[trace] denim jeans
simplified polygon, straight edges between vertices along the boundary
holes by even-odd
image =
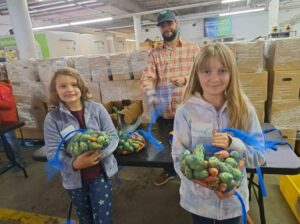
[[[242,224],[242,217],[240,216],[235,218],[223,220],[217,220],[206,218],[207,217],[198,216],[194,214],[192,214],[192,216],[193,224]]]
[[[15,133],[16,132],[12,131],[10,132],[6,132],[4,135],[6,139],[10,145],[11,147],[15,157],[18,162],[21,162],[22,160],[22,158],[21,147],[18,139],[16,138]],[[4,147],[3,143],[2,142],[2,147]],[[1,138],[0,140],[1,142]]]
[[[168,132],[171,132],[173,129],[174,123],[174,119],[165,119],[161,117],[160,116],[157,120],[158,126],[161,128],[167,129]],[[176,171],[175,171],[173,163],[172,164],[168,166],[163,168],[165,173],[169,176],[176,176]]]
[[[110,180],[102,175],[91,180],[83,181],[83,187],[78,189],[72,190],[68,190],[69,195],[75,208],[80,224],[112,224],[112,188]]]

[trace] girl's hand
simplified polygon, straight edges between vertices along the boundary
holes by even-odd
[[[171,78],[170,82],[174,85],[178,87],[183,87],[186,83],[186,78],[184,77],[174,77],[172,78]]]
[[[230,146],[232,141],[231,136],[227,133],[222,133],[218,132],[215,130],[213,130],[212,133],[213,137],[212,138],[212,145],[225,149],[228,149]]]
[[[235,192],[237,188],[235,186],[231,191],[227,192],[222,192],[215,190],[217,191],[214,191],[217,197],[221,200],[223,200],[227,198],[232,197]]]
[[[192,181],[197,185],[203,186],[206,187],[209,185],[205,182],[200,180],[193,179]]]
[[[77,157],[76,158],[73,162],[73,164],[72,164],[74,169],[81,169],[90,167],[95,165],[98,164],[102,156],[102,153],[99,151],[88,151],[83,153]]]

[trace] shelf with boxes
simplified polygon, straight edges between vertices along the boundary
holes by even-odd
[[[265,69],[264,56],[264,41],[258,41],[256,42],[239,42],[225,43],[232,51],[236,58],[242,88],[256,110],[259,119],[262,124],[265,120],[265,103],[267,99],[267,91],[268,73]]]
[[[139,80],[142,74],[143,70],[147,67],[148,53],[143,51],[139,51],[131,54],[98,55],[90,56],[75,56],[38,60],[22,60],[14,62],[3,63],[1,71],[7,70],[6,74],[1,73],[1,77],[6,77],[13,82],[13,89],[17,104],[19,118],[25,121],[26,125],[22,129],[22,134],[25,139],[43,139],[43,123],[49,107],[47,103],[48,97],[48,87],[52,76],[57,69],[68,66],[77,69],[83,78],[89,88],[94,100],[98,102],[108,103],[112,101],[120,101],[125,99],[138,100],[145,105],[144,95],[139,86]],[[21,133],[17,129],[17,137],[21,137]],[[145,116],[147,122],[147,112],[143,112]]]
[[[270,40],[266,43],[268,47],[267,55],[268,61],[269,78],[267,107],[268,121],[272,123],[276,127],[280,129],[286,139],[291,145],[295,149],[297,137],[297,130],[300,130],[300,87],[300,52],[299,50],[300,38],[288,38],[286,39]]]

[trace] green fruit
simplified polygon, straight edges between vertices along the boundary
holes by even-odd
[[[193,173],[191,169],[187,166],[186,165],[184,172],[184,174],[188,179],[192,179],[193,177]]]
[[[221,173],[224,172],[231,173],[231,171],[232,167],[229,165],[221,162],[219,165],[219,170]]]
[[[136,152],[139,148],[139,144],[135,143],[133,143],[133,146]]]
[[[88,142],[89,141],[90,135],[86,134],[82,134],[79,140],[82,142]]]
[[[195,179],[202,180],[209,176],[209,174],[207,170],[196,170],[195,169],[194,174]]]
[[[136,139],[137,141],[142,142],[144,141],[143,137],[139,136],[137,136]]]
[[[231,190],[238,185],[236,181],[234,180],[233,180],[228,184],[227,185],[227,191],[230,191]]]
[[[234,168],[236,168],[238,164],[237,164],[236,160],[230,157],[225,159],[225,163],[229,165]]]
[[[242,172],[239,170],[235,168],[232,168],[231,171],[232,176],[233,174],[233,179],[238,182],[241,180],[242,176]]]
[[[219,178],[221,181],[222,182],[227,184],[228,185],[230,184],[233,179],[233,175],[229,173],[225,172],[223,172],[219,174]]]
[[[82,152],[78,144],[76,143],[74,143],[73,146],[73,150],[74,154],[78,155],[82,153]]]
[[[239,162],[240,158],[241,160],[240,153],[237,151],[231,151],[230,153],[230,157],[234,158],[236,161],[237,162]]]
[[[208,159],[208,163],[209,167],[216,168],[218,168],[221,162],[217,157],[213,156]]]
[[[70,143],[69,145],[68,143],[67,150],[69,153],[73,153],[74,149],[73,148],[73,143]]]
[[[180,169],[183,174],[185,171],[185,169],[187,165],[186,164],[186,160],[181,160],[180,163]]]
[[[189,150],[184,150],[179,156],[179,161],[181,161],[191,154]]]
[[[203,145],[201,144],[199,144],[194,148],[193,153],[194,154],[196,154],[202,158],[204,158],[205,153],[205,149]]]
[[[88,144],[84,142],[80,142],[79,145],[79,150],[82,152],[80,153],[87,151],[88,149]]]
[[[103,136],[99,136],[97,139],[97,143],[102,144],[105,142],[105,137]]]
[[[98,143],[94,142],[90,142],[88,143],[89,149],[90,150],[94,150],[94,151],[98,149],[100,149],[100,145]]]
[[[124,144],[124,148],[127,149],[129,149],[130,145],[130,143],[129,142],[125,142]]]

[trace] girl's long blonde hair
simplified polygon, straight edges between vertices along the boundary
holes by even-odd
[[[56,70],[50,82],[49,90],[50,92],[50,103],[55,106],[58,106],[60,101],[56,89],[56,81],[57,77],[62,75],[69,76],[70,76],[76,79],[77,81],[78,86],[81,92],[81,100],[83,103],[86,99],[87,100],[91,99],[91,94],[88,88],[85,83],[82,79],[78,71],[70,67],[67,67]]]
[[[225,91],[225,96],[227,100],[227,108],[229,116],[229,123],[230,127],[239,129],[244,130],[248,130],[250,126],[249,117],[249,113],[247,103],[247,98],[243,92],[240,87],[239,74],[235,58],[231,50],[226,45],[219,43],[214,44],[209,44],[202,48],[196,57],[191,73],[191,74],[185,93],[183,97],[183,103],[196,92],[200,92],[201,95],[203,95],[203,90],[200,84],[198,73],[200,70],[206,67],[211,57],[215,57],[219,59],[221,64],[227,69],[230,74],[230,80],[228,85]]]

